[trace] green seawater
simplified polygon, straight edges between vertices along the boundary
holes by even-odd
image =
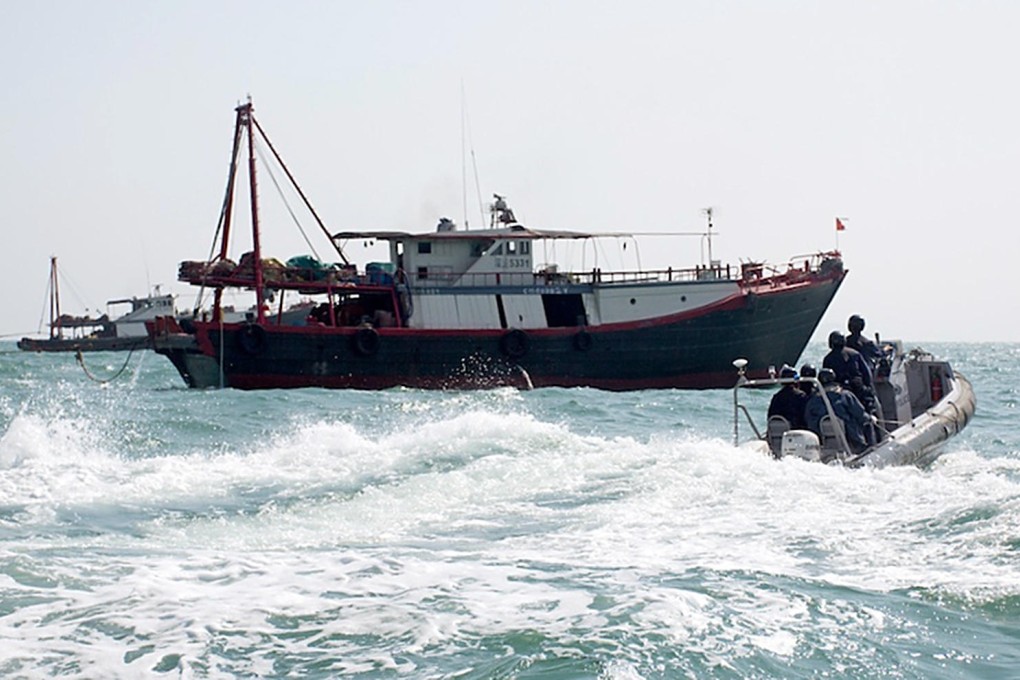
[[[87,354],[85,364],[95,377],[113,376],[127,360],[125,373],[105,386],[89,379],[70,354],[29,354],[0,342],[0,678],[208,677],[605,679],[678,678],[1020,678],[1020,344],[922,344],[972,379],[979,403],[976,417],[929,469],[852,470],[760,456],[732,444],[732,392],[653,391],[613,393],[584,389],[498,390],[471,392],[290,390],[286,391],[187,390],[168,361],[150,352]],[[763,412],[769,393],[750,397]]]

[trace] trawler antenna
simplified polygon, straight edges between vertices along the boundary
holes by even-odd
[[[466,100],[463,79],[461,85],[462,162],[462,183],[464,222],[465,229],[470,229],[467,204],[467,154],[470,153],[475,186],[482,225],[484,226],[485,218],[478,174],[477,163],[466,105]]]
[[[713,208],[711,206],[703,209],[703,213],[707,216],[707,231],[704,238],[707,242],[708,254],[708,266],[711,267],[713,262],[712,251],[712,232],[713,224],[712,220],[713,214]]]
[[[462,197],[465,230],[469,228],[469,222],[467,212],[467,186],[466,153],[466,112],[463,78],[461,81],[461,134],[462,168]]]

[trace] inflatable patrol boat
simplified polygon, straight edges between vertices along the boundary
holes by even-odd
[[[744,444],[770,453],[777,458],[792,456],[811,461],[842,464],[851,467],[902,465],[928,466],[940,455],[944,444],[963,429],[975,414],[976,400],[971,383],[946,362],[919,348],[905,352],[900,341],[882,341],[889,349],[888,368],[875,375],[874,387],[879,414],[876,424],[876,443],[860,452],[854,452],[848,442],[842,421],[836,416],[823,385],[814,377],[747,379],[747,361],[739,358],[733,362],[738,371],[738,379],[734,389],[734,445],[741,445],[740,425],[743,420],[754,434],[754,439]],[[781,416],[771,416],[763,429],[759,429],[741,398],[746,389],[773,386],[777,388],[789,383],[813,384],[815,395],[821,395],[826,411],[819,425],[820,433],[807,430],[791,429],[789,422]]]

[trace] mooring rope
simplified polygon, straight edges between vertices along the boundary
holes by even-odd
[[[102,379],[97,377],[90,372],[84,361],[82,352],[79,348],[76,352],[76,359],[79,364],[87,376],[92,380],[100,384],[106,384],[118,378],[126,369],[136,347],[132,347],[128,353],[124,363],[121,367],[115,374],[108,378]]]

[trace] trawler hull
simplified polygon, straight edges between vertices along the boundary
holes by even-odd
[[[650,319],[595,326],[488,330],[297,326],[194,322],[191,334],[156,324],[150,326],[155,351],[169,357],[190,387],[228,387],[252,389],[309,387],[379,389],[401,386],[434,389],[486,388],[507,385],[520,387],[583,386],[609,390],[664,388],[719,388],[732,386],[732,357],[747,356],[757,371],[797,361],[846,274],[841,271],[835,276],[808,281],[792,287],[758,290],[744,289],[707,307]]]

